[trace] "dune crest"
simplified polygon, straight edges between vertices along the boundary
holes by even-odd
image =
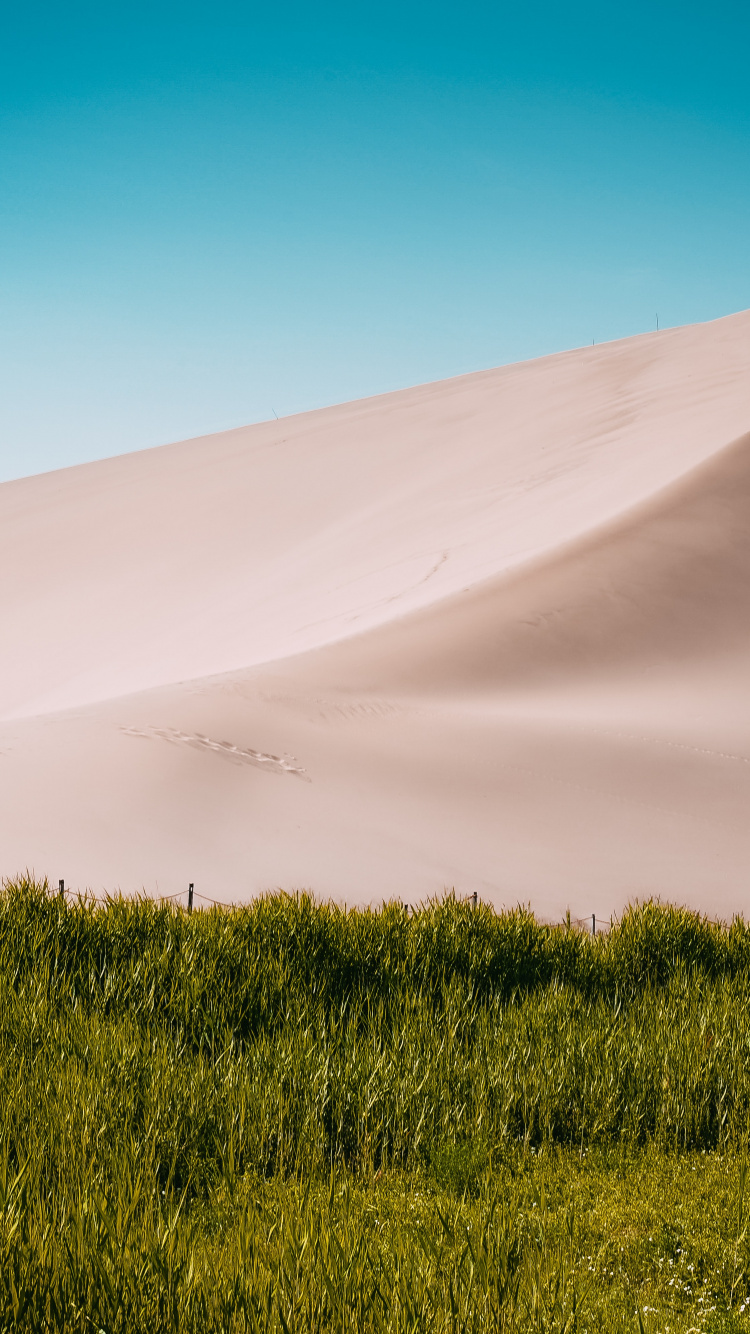
[[[3,874],[26,867],[85,887],[171,893],[193,880],[227,901],[279,885],[360,901],[399,895],[409,902],[451,886],[504,902],[530,900],[545,915],[616,911],[635,894],[656,893],[729,914],[742,907],[750,859],[750,383],[750,312],[726,319],[580,350],[0,486],[0,606],[6,651],[0,664],[0,796],[4,813]],[[304,784],[266,780],[262,770],[306,778]]]

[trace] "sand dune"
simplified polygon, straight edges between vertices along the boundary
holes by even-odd
[[[542,914],[609,915],[635,894],[657,893],[724,914],[744,909],[750,852],[750,312],[705,325],[664,331],[0,486],[0,796],[3,874],[27,867],[83,888],[173,893],[192,879],[203,893],[228,902],[278,885],[361,902],[395,894],[411,902],[450,886],[500,902],[530,901]]]
[[[564,708],[568,710],[570,689],[591,699],[604,689],[625,696],[646,682],[654,689],[661,682],[671,694],[680,680],[695,679],[701,713],[714,712],[719,702],[711,686],[719,680],[741,700],[750,676],[750,432],[676,482],[611,521],[533,561],[519,571],[500,575],[316,655],[314,670],[354,688],[449,698],[471,695],[505,708],[521,695],[529,704],[542,690],[565,691]]]

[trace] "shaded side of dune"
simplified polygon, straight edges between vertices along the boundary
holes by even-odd
[[[388,625],[309,655],[304,672],[354,690],[463,695],[615,680],[623,689],[647,689],[651,675],[704,669],[706,691],[710,693],[712,672],[750,670],[750,433],[646,503],[514,575],[494,579]]]

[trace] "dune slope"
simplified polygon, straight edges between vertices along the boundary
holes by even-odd
[[[5,648],[0,666],[0,787],[3,874],[27,867],[84,888],[175,893],[188,883],[224,902],[279,885],[362,902],[395,894],[410,902],[450,886],[503,902],[530,900],[541,913],[608,916],[635,894],[658,893],[726,914],[743,908],[750,857],[750,312],[726,319],[578,351],[0,486],[0,614]]]

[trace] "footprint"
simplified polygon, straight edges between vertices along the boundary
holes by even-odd
[[[235,763],[247,764],[277,773],[287,773],[309,782],[310,778],[303,767],[298,764],[293,756],[278,756],[257,751],[251,748],[243,749],[227,741],[217,741],[200,734],[188,734],[176,729],[151,727],[140,729],[133,726],[123,726],[119,729],[127,735],[149,739],[160,738],[172,744],[181,744],[219,755]]]

